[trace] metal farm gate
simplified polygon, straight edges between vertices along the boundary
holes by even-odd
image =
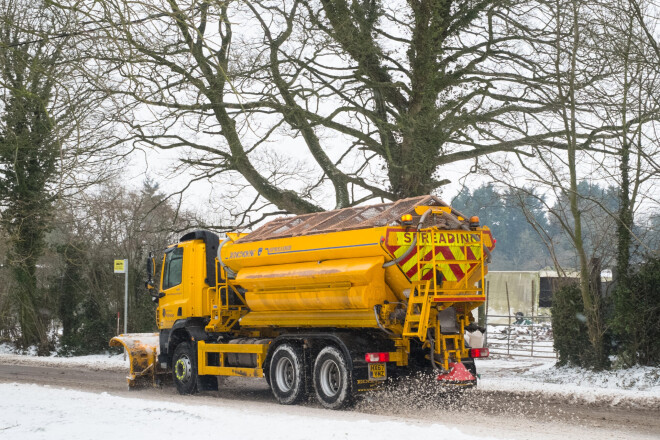
[[[505,355],[519,357],[555,358],[557,355],[553,347],[553,336],[549,309],[543,306],[539,307],[539,292],[540,280],[537,272],[501,273],[505,276],[491,276],[486,285],[487,297],[485,316],[485,322],[487,329],[485,336],[485,341],[492,355]]]

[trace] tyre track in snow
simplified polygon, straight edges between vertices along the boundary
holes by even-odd
[[[75,365],[67,366],[30,365],[30,363],[8,363],[0,357],[0,382],[26,383],[96,392],[105,392],[120,396],[153,400],[155,406],[159,400],[190,404],[253,409],[267,414],[307,414],[314,416],[358,419],[368,417],[389,417],[412,423],[435,423],[458,428],[469,434],[533,440],[548,439],[566,440],[567,436],[583,439],[660,439],[660,408],[652,406],[639,407],[629,404],[614,406],[600,402],[587,402],[556,396],[547,397],[539,393],[523,393],[479,390],[469,391],[461,395],[446,395],[426,387],[405,384],[390,391],[370,394],[361,399],[352,411],[329,411],[320,408],[312,399],[304,406],[288,407],[277,405],[264,380],[256,379],[228,378],[219,392],[205,392],[195,396],[179,396],[173,386],[167,384],[160,388],[145,388],[127,391],[126,371],[115,369],[91,369]]]

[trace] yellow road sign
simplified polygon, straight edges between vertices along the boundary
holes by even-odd
[[[114,260],[114,273],[125,273],[125,260]]]

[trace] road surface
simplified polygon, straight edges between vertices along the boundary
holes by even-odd
[[[572,439],[660,439],[660,408],[653,405],[640,406],[629,402],[614,406],[576,399],[546,396],[536,393],[501,392],[477,390],[468,392],[460,396],[447,396],[424,387],[406,385],[391,391],[371,394],[362,398],[353,410],[336,412],[321,409],[312,399],[304,406],[282,407],[276,403],[264,381],[260,379],[231,378],[226,381],[219,392],[206,392],[193,396],[179,396],[171,384],[156,388],[145,388],[128,391],[126,384],[126,371],[116,369],[97,370],[75,365],[67,366],[50,366],[8,363],[0,357],[0,382],[35,384],[94,392],[105,392],[120,396],[153,400],[155,405],[160,401],[175,401],[181,403],[244,408],[251,405],[255,410],[274,415],[288,413],[322,415],[332,418],[380,419],[384,416],[421,424],[435,423],[456,428],[467,434],[500,438],[540,440],[545,439],[567,440]]]

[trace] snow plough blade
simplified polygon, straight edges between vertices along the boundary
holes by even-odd
[[[110,346],[123,346],[128,354],[130,365],[130,373],[127,378],[129,389],[141,385],[157,385],[157,375],[165,372],[159,371],[156,360],[158,355],[159,347],[159,333],[137,333],[135,334],[123,334],[113,337],[110,341]]]

